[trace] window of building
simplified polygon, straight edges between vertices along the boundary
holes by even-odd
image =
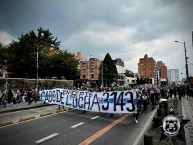
[[[90,66],[94,66],[94,62],[89,63],[92,65]]]
[[[86,63],[82,63],[83,68],[85,65],[86,67]]]
[[[91,73],[94,73],[94,68],[91,68]]]
[[[94,74],[91,74],[91,78],[94,78]]]
[[[82,75],[82,78],[85,78],[85,75]]]

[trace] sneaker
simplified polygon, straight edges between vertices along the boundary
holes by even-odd
[[[135,118],[135,122],[138,123],[138,122]]]

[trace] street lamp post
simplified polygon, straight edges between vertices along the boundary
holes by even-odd
[[[101,62],[101,87],[103,87],[103,59]]]
[[[37,49],[36,58],[37,58],[36,63],[37,66],[36,67],[37,71],[36,69],[36,88],[38,91],[38,66],[39,68],[38,64],[39,66],[38,62],[39,56],[38,51]]]
[[[174,42],[179,43],[183,43],[184,45],[185,58],[185,62],[186,74],[187,82],[189,82],[189,76],[188,67],[187,60],[188,58],[186,54],[186,47],[185,42],[174,41]]]

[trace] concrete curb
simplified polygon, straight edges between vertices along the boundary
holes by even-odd
[[[27,121],[28,120],[35,119],[35,116],[23,116],[25,117],[21,117],[19,120],[19,122]]]
[[[43,112],[45,113],[41,113],[40,117],[49,116],[47,115],[52,115],[54,113],[50,112]]]
[[[4,122],[0,122],[0,127],[1,127],[13,124],[13,122],[11,121],[6,121]]]
[[[138,136],[133,144],[134,145],[142,145],[143,143],[144,135],[150,128],[153,124],[153,120],[152,122],[154,115],[155,117],[155,115],[157,111],[157,107],[152,113],[150,117],[147,122]]]
[[[42,105],[33,106],[29,106],[21,108],[16,108],[8,110],[2,111],[1,110],[0,114],[12,112],[18,111],[31,109],[45,107],[50,106],[55,104],[40,104]]]
[[[66,109],[60,109],[55,112],[58,113],[66,111]]]

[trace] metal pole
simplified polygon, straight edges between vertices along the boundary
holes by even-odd
[[[36,68],[37,66],[36,70],[37,68],[36,73],[36,88],[38,92],[38,66],[39,68],[38,63],[39,56],[38,53],[38,47],[37,49],[37,54],[36,52],[37,58],[37,60],[36,61],[37,65]]]
[[[186,69],[186,70],[187,84],[189,81],[189,74],[188,69],[187,58],[188,60],[186,53],[186,46],[184,41],[184,45],[185,57]]]
[[[188,58],[186,54],[186,47],[185,42],[173,41],[179,43],[183,43],[184,45],[185,58],[185,62],[186,74],[187,84],[189,81],[189,76],[188,67],[187,60]]]
[[[159,84],[158,79],[158,68],[156,68],[157,72],[156,70],[157,74],[157,87],[159,85],[158,82]]]
[[[101,62],[101,68],[102,66],[101,71],[102,69],[101,74],[101,87],[103,87],[103,59]]]

